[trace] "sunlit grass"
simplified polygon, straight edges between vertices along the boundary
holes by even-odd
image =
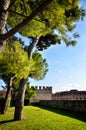
[[[13,116],[14,108],[9,108],[8,113],[7,111],[6,115],[1,115],[0,113],[0,130],[86,130],[86,124],[85,119],[84,121],[85,116],[83,117],[82,115],[77,113],[76,115],[75,112],[73,117],[73,113],[69,112],[61,111],[62,110],[47,109],[47,110],[43,108],[36,107],[30,106],[26,106],[28,107],[24,107],[24,120],[20,121],[13,121]],[[81,121],[79,116],[82,116],[81,119]]]

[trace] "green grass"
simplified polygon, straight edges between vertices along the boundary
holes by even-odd
[[[1,115],[0,113],[0,130],[86,130],[86,120],[85,115],[77,113],[69,112],[60,110],[50,109],[47,108],[47,109],[40,107],[42,108],[30,106],[26,106],[28,107],[24,107],[24,120],[20,121],[13,121],[13,116],[14,108],[9,108],[6,114],[5,115]]]

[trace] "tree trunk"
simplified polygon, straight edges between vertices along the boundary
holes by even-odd
[[[30,45],[30,47],[28,51],[29,57],[31,60],[32,58],[33,51],[37,44],[38,44],[39,38],[37,36],[37,39],[36,37]]]
[[[13,77],[10,75],[8,83],[8,86],[5,98],[4,103],[2,107],[2,109],[1,114],[5,114],[7,110],[9,104],[9,100],[11,97],[11,93],[12,85],[12,81]]]
[[[20,83],[19,88],[18,94],[15,107],[14,120],[22,120],[23,118],[23,113],[24,99],[25,95],[26,85],[27,79],[23,79],[25,78],[21,79]],[[31,60],[32,56],[33,50],[37,44],[39,39],[40,38],[36,38],[33,42],[30,47],[30,49],[28,53],[29,53],[29,57]]]
[[[27,79],[24,79],[24,78],[20,80],[20,82],[18,94],[15,107],[14,120],[22,120],[23,118],[23,110],[24,102],[24,98],[25,94],[26,86]]]
[[[6,33],[6,28],[5,30],[7,23],[8,11],[7,10],[10,4],[10,1],[12,0],[0,0],[0,54],[2,52],[6,44],[6,41],[2,39],[2,35]]]

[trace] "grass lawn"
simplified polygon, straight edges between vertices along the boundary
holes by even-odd
[[[24,120],[20,121],[13,121],[13,116],[14,108],[9,108],[6,114],[4,115],[0,114],[0,130],[86,130],[86,118],[85,118],[86,116],[83,114],[76,113],[70,112],[59,110],[42,108],[30,106],[25,106],[24,109]]]

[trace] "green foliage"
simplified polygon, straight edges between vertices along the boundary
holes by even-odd
[[[0,59],[0,72],[2,75],[3,80],[7,83],[9,79],[8,78],[11,73],[15,78],[13,80],[13,86],[17,88],[18,88],[19,84],[21,78],[27,78],[28,76],[35,79],[39,80],[44,78],[48,70],[48,65],[45,58],[44,60],[42,56],[42,55],[36,51],[35,53],[34,51],[33,58],[30,60],[29,61],[28,54],[27,52],[23,50],[22,45],[19,41],[16,41],[9,45],[9,43],[2,54],[1,52]]]
[[[14,27],[21,22],[25,18],[31,14],[33,10],[31,6],[31,3],[32,1],[24,0],[26,1],[17,0],[19,1],[15,1],[15,3],[10,7],[8,20],[8,24],[10,27]],[[20,35],[21,34],[24,36],[41,36],[41,34],[45,34],[44,35],[49,32],[50,32],[50,29],[45,30],[47,29],[46,28],[45,23],[41,22],[39,16],[37,16],[37,18],[32,20],[25,28],[20,31]],[[33,2],[32,7],[35,3],[35,7],[34,8],[37,6],[38,6],[38,2],[34,2],[36,3]],[[15,14],[15,18],[14,16]]]
[[[27,16],[31,14],[31,11],[32,13],[29,3],[28,5],[28,0],[23,1],[19,0],[15,0],[15,1],[9,9],[10,18],[9,16],[8,19],[8,24],[12,27],[13,27],[22,21],[25,17],[23,17],[21,16],[23,15]],[[22,14],[20,15],[16,14],[19,13],[20,14]],[[14,16],[15,14],[15,18]],[[12,1],[11,2],[12,4]],[[14,14],[14,15],[13,16],[13,14]],[[17,13],[16,13],[16,12],[17,12]]]
[[[30,78],[35,78],[33,79],[39,80],[43,79],[48,71],[48,65],[45,58],[44,60],[42,56],[39,52],[35,51],[33,54],[32,58],[34,62],[34,67],[33,65],[32,70],[30,74],[29,75]]]
[[[59,38],[57,34],[46,34],[48,35],[42,36],[40,37],[37,45],[36,46],[39,51],[41,51],[48,48],[49,46],[54,45],[57,43],[60,44],[61,43],[61,39]]]
[[[25,99],[28,99],[29,100],[36,95],[37,89],[33,86],[30,87],[29,81],[28,83],[27,81],[27,86],[25,94]]]
[[[21,35],[30,37],[31,36],[36,37],[36,36],[40,37],[42,35],[46,35],[48,33],[52,32],[51,29],[47,28],[46,27],[44,23],[39,20],[32,20],[23,30],[22,28],[20,32],[19,32]]]
[[[27,77],[30,72],[31,64],[32,66],[32,61],[30,60],[28,60],[28,56],[26,52],[22,49],[22,45],[17,41],[16,41],[11,45],[7,45],[7,46],[2,54],[0,54],[0,73],[4,75],[6,75],[8,76],[10,74],[16,75],[14,76],[20,79],[24,77]]]
[[[31,67],[31,71],[29,75],[30,78],[35,78],[33,79],[39,80],[43,79],[46,75],[48,71],[48,64],[45,58],[43,59],[42,55],[36,50],[37,51],[34,51],[32,56],[33,64],[34,62],[32,69]],[[29,51],[29,47],[31,46],[25,46],[24,49],[28,54]],[[53,38],[52,37],[52,39],[53,39]],[[38,44],[39,44],[39,43],[38,42]],[[40,47],[41,47],[41,46],[40,45]],[[39,48],[39,50],[40,50],[40,49]]]
[[[4,94],[3,96],[0,96],[0,100],[4,100],[5,98]]]
[[[67,39],[66,34],[66,33],[71,31],[74,30],[75,26],[75,24],[78,20],[83,19],[86,15],[85,10],[79,7],[79,4],[80,0],[52,0],[52,1],[43,11],[38,13],[39,14],[35,16],[33,20],[28,23],[28,25],[18,32],[24,36],[29,37],[33,36],[34,37],[46,36],[44,35],[50,34],[54,32],[54,30],[57,30],[61,40],[65,39],[63,38],[65,37]],[[26,0],[22,1],[20,0],[16,0],[12,6],[11,6],[9,10],[8,25],[11,27],[17,26],[15,25],[18,24],[24,19],[32,13],[33,13],[34,9],[37,9],[35,8],[41,5],[39,4],[45,1],[41,0]],[[63,41],[65,42],[70,40],[65,40]],[[15,14],[15,18],[14,16]],[[68,45],[68,42],[67,43]]]

